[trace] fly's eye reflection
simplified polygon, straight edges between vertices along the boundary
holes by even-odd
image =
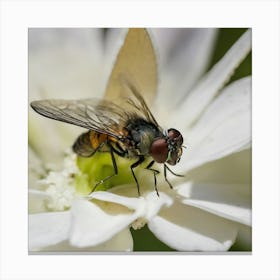
[[[156,175],[160,172],[152,168],[154,162],[163,163],[164,167],[164,176],[165,180],[172,189],[172,185],[167,178],[167,170],[176,176],[183,176],[174,173],[166,164],[174,165],[179,162],[182,152],[183,138],[180,132],[173,128],[168,130],[166,135],[157,122],[148,107],[144,99],[132,84],[127,82],[126,86],[128,87],[131,93],[130,97],[119,104],[108,101],[92,99],[72,100],[47,100],[35,101],[31,103],[31,107],[38,113],[49,118],[82,127],[88,130],[88,131],[79,136],[73,145],[73,151],[78,155],[82,157],[88,157],[93,156],[97,152],[110,152],[114,173],[100,181],[92,187],[92,192],[95,191],[96,187],[118,174],[118,167],[115,157],[118,156],[131,159],[135,159],[135,161],[130,167],[134,179],[137,187],[138,193],[140,196],[140,189],[138,180],[134,172],[134,169],[150,157],[151,161],[145,168],[153,172],[155,189],[158,194]]]

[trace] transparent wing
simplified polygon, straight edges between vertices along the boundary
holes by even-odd
[[[121,105],[105,100],[88,99],[74,100],[47,100],[33,101],[30,106],[38,113],[46,117],[78,126],[104,134],[105,134],[120,140],[122,136],[123,129],[129,120],[137,118],[141,118],[158,126],[156,121],[145,102],[143,98],[133,85],[126,80],[122,82],[130,92],[130,97],[122,100]]]
[[[47,100],[33,101],[30,106],[38,113],[44,116],[55,120],[64,122],[78,126],[101,133],[109,135],[115,138],[119,139],[121,135],[119,130],[120,126],[120,123],[125,123],[126,119],[120,107],[113,103],[104,101],[100,101],[93,99],[69,100]]]
[[[150,122],[154,124],[160,128],[160,127],[150,110],[146,103],[144,99],[136,87],[127,79],[125,79],[124,75],[121,79],[121,83],[123,87],[124,92],[125,90],[130,92],[123,96],[127,96],[125,100],[127,105],[128,110],[136,111],[138,115],[149,122]]]

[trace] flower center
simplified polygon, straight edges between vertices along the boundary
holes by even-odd
[[[48,195],[47,205],[46,205],[49,210],[58,211],[62,211],[70,208],[73,200],[76,195],[75,184],[75,178],[74,180],[75,175],[79,173],[79,171],[76,165],[76,155],[72,153],[68,152],[64,159],[63,166],[62,170],[58,171],[50,171],[46,178],[40,181],[41,184],[46,186],[46,192]]]
[[[67,209],[71,207],[72,202],[75,196],[75,187],[73,186],[59,186],[51,185],[46,191],[46,192],[49,196],[47,207],[48,209],[56,211],[62,211]]]
[[[116,174],[113,166],[111,157],[110,153],[96,153],[91,157],[87,158],[81,157],[77,157],[77,165],[79,169],[80,173],[76,177],[76,184],[77,192],[85,195],[89,194],[93,191],[105,191],[112,188],[116,186],[132,183],[135,183],[134,179],[131,173],[130,166],[132,163],[130,159],[123,158],[116,156],[116,162],[118,170],[118,174]]]

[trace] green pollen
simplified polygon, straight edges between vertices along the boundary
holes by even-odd
[[[91,157],[87,158],[77,156],[77,165],[81,173],[75,177],[75,183],[77,192],[84,194],[88,194],[92,192],[95,185],[99,182],[103,180],[107,177],[115,173],[112,162],[111,155],[108,153],[97,153]],[[135,182],[130,169],[130,165],[134,162],[128,159],[122,158],[116,156],[116,162],[118,169],[118,174],[112,177],[99,185],[95,189],[95,191],[105,191],[115,186],[131,183]]]

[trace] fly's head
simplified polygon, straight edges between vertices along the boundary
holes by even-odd
[[[167,130],[164,137],[155,139],[152,144],[150,148],[150,154],[156,162],[160,163],[164,163],[165,162],[171,165],[176,165],[180,160],[182,153],[183,138],[181,134],[178,130],[172,128]]]

